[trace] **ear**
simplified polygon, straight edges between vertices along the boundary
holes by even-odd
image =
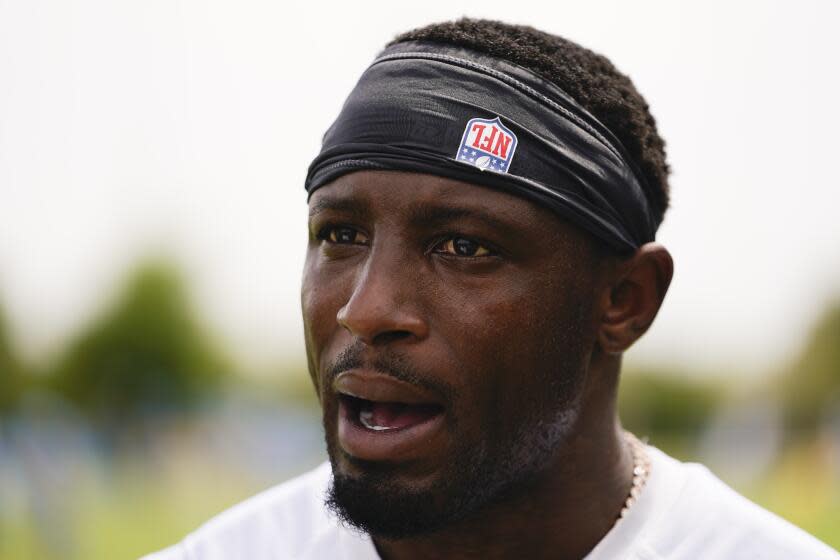
[[[601,323],[598,340],[603,350],[609,354],[620,354],[628,348],[648,330],[658,312],[671,281],[673,273],[673,259],[665,247],[657,243],[651,242],[640,247],[633,256],[619,263],[615,269],[614,279],[601,299],[602,305]]]

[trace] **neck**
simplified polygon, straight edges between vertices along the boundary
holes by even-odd
[[[577,429],[563,448],[558,450],[550,463],[519,493],[484,509],[456,524],[434,534],[399,540],[373,539],[382,558],[388,560],[407,560],[431,558],[467,559],[526,558],[579,559],[584,557],[613,527],[626,500],[632,483],[632,455],[617,419],[615,408],[615,388],[600,384],[599,388],[588,392]],[[614,366],[616,379],[619,366],[617,357]]]

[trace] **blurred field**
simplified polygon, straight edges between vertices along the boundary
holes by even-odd
[[[102,559],[133,558],[175,542],[210,516],[275,483],[323,461],[322,438],[313,410],[257,398],[240,398],[194,418],[155,426],[132,442],[124,442],[116,455],[79,432],[81,425],[59,426],[57,416],[12,437],[17,442],[15,453],[7,453],[0,466],[0,559]],[[64,440],[61,444],[53,443],[58,437]]]
[[[71,559],[108,560],[137,557],[175,542],[214,514],[270,485],[314,465],[319,459],[315,453],[271,477],[206,460],[194,449],[155,463],[142,458],[126,458],[100,479],[90,478],[61,492],[61,510],[66,517],[43,520],[49,527],[38,526],[30,508],[24,508],[11,516],[6,511],[0,525],[0,558],[9,560],[52,559]],[[767,473],[758,479],[735,487],[755,501],[789,520],[836,548],[840,548],[840,489],[836,456],[833,464],[826,445],[811,444],[787,451]]]
[[[213,512],[219,511],[254,492],[256,485],[233,473],[210,473],[205,465],[197,464],[190,474],[177,480],[159,478],[154,480],[128,472],[114,472],[110,488],[79,486],[62,497],[72,503],[72,519],[66,520],[64,530],[72,534],[46,537],[44,528],[36,525],[28,512],[5,520],[0,539],[0,557],[11,559],[57,558],[89,558],[93,559],[132,558],[174,542]],[[51,544],[52,539],[61,543]]]
[[[278,366],[273,377],[256,379],[241,375],[222,347],[194,317],[185,286],[169,263],[155,262],[139,266],[119,298],[57,356],[37,369],[21,361],[11,342],[10,327],[0,318],[0,559],[87,560],[133,558],[173,543],[219,511],[319,463],[325,457],[318,412],[303,364]],[[704,463],[737,490],[838,549],[840,543],[840,308],[827,309],[797,360],[761,377],[739,382],[736,375],[637,365],[624,372],[619,407],[625,426],[677,458]]]

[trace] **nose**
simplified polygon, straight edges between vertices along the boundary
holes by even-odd
[[[369,345],[383,344],[398,340],[423,340],[428,334],[428,324],[422,315],[420,302],[417,297],[417,269],[395,255],[373,249],[364,266],[356,277],[353,291],[349,299],[338,311],[336,317],[338,323],[357,338]]]

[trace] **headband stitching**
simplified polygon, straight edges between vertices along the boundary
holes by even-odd
[[[567,118],[588,132],[602,143],[616,156],[624,160],[621,154],[605,137],[575,114],[553,100],[517,79],[497,70],[466,59],[441,54],[420,52],[407,52],[381,56],[374,61],[371,66],[383,61],[414,58],[422,58],[447,62],[468,67],[474,70],[486,73],[537,98],[561,113]]]

